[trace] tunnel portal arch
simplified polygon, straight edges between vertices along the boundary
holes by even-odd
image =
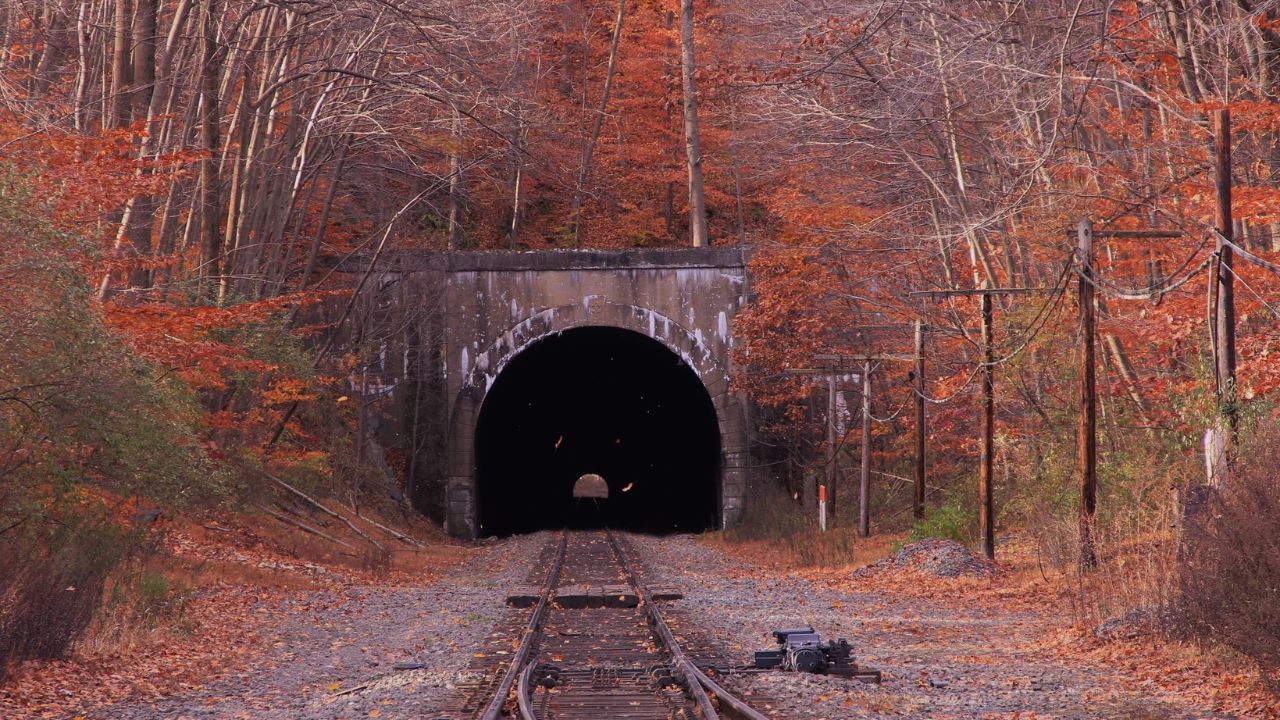
[[[488,533],[480,526],[481,502],[478,475],[477,432],[483,405],[505,371],[527,351],[570,332],[600,327],[641,336],[670,354],[694,376],[713,412],[717,438],[711,520],[704,527],[728,527],[738,518],[744,501],[748,461],[747,404],[739,392],[732,390],[731,321],[747,299],[746,267],[743,253],[734,247],[691,250],[570,251],[531,253],[457,253],[444,273],[442,366],[447,428],[443,451],[444,521],[450,535],[473,538]]]

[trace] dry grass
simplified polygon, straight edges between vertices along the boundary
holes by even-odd
[[[1272,692],[1280,699],[1280,482],[1280,428],[1268,424],[1245,447],[1231,477],[1188,519],[1178,578],[1177,620],[1181,629],[1202,642],[1222,644],[1257,662]]]
[[[75,655],[83,659],[114,657],[169,643],[188,641],[193,625],[191,599],[242,589],[288,593],[350,585],[403,585],[428,583],[447,568],[464,561],[471,553],[465,545],[442,541],[441,533],[423,520],[394,524],[381,517],[373,518],[423,541],[423,547],[410,546],[365,522],[359,526],[386,549],[379,551],[346,527],[324,529],[355,548],[356,552],[274,520],[270,516],[245,513],[181,518],[162,522],[163,552],[126,567],[114,578],[102,608],[75,647]],[[306,524],[321,525],[319,518],[307,517]]]
[[[788,571],[806,568],[846,569],[867,565],[890,556],[901,541],[900,535],[875,535],[865,538],[858,537],[853,528],[833,528],[824,533],[814,528],[812,532],[804,531],[794,533],[778,539],[740,539],[724,532],[708,533],[702,536],[702,541],[713,547],[773,570]]]
[[[1175,597],[1177,584],[1179,535],[1171,514],[1164,514],[1146,527],[1132,526],[1114,530],[1109,534],[1101,534],[1098,543],[1099,563],[1093,570],[1081,572],[1077,566],[1071,565],[1061,569],[1063,580],[1071,584],[1073,591],[1071,595],[1073,617],[1081,626],[1094,627],[1105,621],[1134,612],[1149,614],[1153,619],[1169,606]]]

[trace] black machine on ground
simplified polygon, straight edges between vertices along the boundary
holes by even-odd
[[[880,682],[881,675],[880,671],[860,670],[853,658],[852,647],[848,641],[842,638],[834,641],[823,641],[818,633],[811,627],[777,630],[772,633],[779,645],[779,649],[754,652],[754,667],[761,669],[780,669],[788,671],[836,675],[871,682]]]

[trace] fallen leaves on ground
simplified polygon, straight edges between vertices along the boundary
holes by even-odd
[[[211,521],[180,520],[165,529],[165,552],[170,571],[184,576],[194,587],[183,598],[180,613],[165,624],[130,638],[123,648],[93,652],[83,649],[68,660],[28,662],[16,668],[0,691],[0,718],[68,718],[123,700],[153,699],[180,692],[198,691],[215,679],[244,671],[279,642],[275,636],[286,610],[320,610],[341,603],[359,605],[360,596],[352,592],[318,595],[313,591],[348,589],[365,585],[392,586],[428,582],[446,567],[466,556],[460,548],[443,548],[388,570],[318,558],[307,538],[284,528],[273,528],[250,517],[222,517]]]

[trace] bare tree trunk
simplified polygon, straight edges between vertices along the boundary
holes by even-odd
[[[53,71],[67,51],[67,19],[60,4],[52,4],[45,5],[42,29],[44,40],[39,57],[34,66],[30,80],[30,90],[26,104],[34,111],[40,112],[39,103],[45,96],[53,80]]]
[[[111,106],[110,127],[121,127],[129,124],[130,98],[131,43],[132,39],[130,30],[131,10],[130,0],[115,0],[114,11],[111,83]]]
[[[201,160],[199,176],[200,184],[201,252],[201,294],[216,289],[221,273],[221,237],[219,233],[219,204],[220,182],[217,157],[219,145],[219,100],[217,44],[217,22],[219,14],[218,0],[202,0],[200,95],[201,108],[200,127],[200,144],[209,155]]]
[[[141,143],[138,154],[140,161],[159,151],[167,136],[165,130],[173,121],[157,126],[156,119],[163,111],[171,115],[175,106],[176,96],[171,71],[177,40],[190,6],[190,0],[179,0],[163,50],[157,59],[155,49],[157,0],[138,0],[139,22],[135,29],[134,75],[139,78],[133,99],[135,116],[145,116],[148,132]],[[134,196],[128,200],[122,214],[114,246],[117,252],[128,242],[136,255],[150,254],[154,204],[152,197]],[[129,285],[133,287],[151,287],[151,272],[137,265],[130,271]],[[99,300],[105,299],[110,289],[111,276],[103,277],[99,290]],[[146,172],[141,165],[135,174],[141,178]],[[172,185],[165,210],[172,204]],[[82,85],[77,90],[77,97],[85,91]]]
[[[457,107],[453,105],[452,110],[451,130],[452,144],[449,162],[448,228],[448,249],[457,249],[461,239],[460,212],[462,137],[462,117]]]
[[[87,7],[85,3],[81,3],[78,8],[76,25],[77,45],[77,70],[72,102],[73,112],[73,124],[77,132],[85,132],[87,123],[85,109],[85,99],[89,83],[90,73],[89,43],[90,24],[91,20],[87,16]]]
[[[131,101],[133,118],[150,117],[151,100],[154,96],[156,76],[156,21],[158,0],[135,0],[135,20],[133,30],[133,48],[132,63],[133,87]],[[149,256],[152,251],[152,235],[154,207],[153,197],[143,196],[133,199],[133,207],[127,211],[133,218],[132,226],[122,223],[121,231],[127,234],[128,244],[133,255],[137,257]],[[147,288],[151,286],[151,273],[144,263],[139,263],[130,268],[127,286],[134,288]],[[141,154],[145,155],[148,142],[143,141]]]
[[[147,113],[154,90],[156,75],[156,29],[158,0],[135,0],[135,8],[133,34],[132,64],[132,77],[133,87],[131,97],[133,118],[143,118]]]
[[[508,245],[509,249],[515,249],[519,233],[523,198],[522,197],[524,141],[527,134],[527,130],[521,121],[521,127],[516,134],[516,145],[512,148],[513,164],[514,164],[512,186],[512,206],[510,224],[508,228]]]
[[[689,205],[691,246],[702,247],[709,245],[702,165],[702,156],[697,111],[696,63],[694,41],[694,17],[693,0],[681,0],[681,44],[685,142],[689,183]]]
[[[581,247],[582,241],[581,231],[582,209],[582,201],[590,169],[595,146],[601,131],[615,75],[617,58],[625,15],[625,0],[619,0],[616,13],[605,79],[600,102],[592,122],[592,128],[584,144],[582,159],[575,190],[572,208],[574,243],[575,247]]]
[[[960,142],[960,135],[954,120],[954,105],[952,97],[952,87],[945,74],[944,53],[941,34],[937,25],[936,16],[931,12],[928,17],[935,45],[935,66],[939,74],[944,111],[945,153],[950,164],[956,190],[956,203],[964,226],[963,231],[969,245],[974,287],[983,286],[983,275],[988,287],[997,286],[995,273],[990,261],[985,243],[976,230],[970,216],[970,208],[968,200],[968,185]]]

